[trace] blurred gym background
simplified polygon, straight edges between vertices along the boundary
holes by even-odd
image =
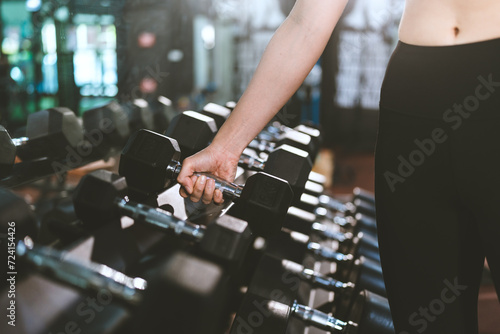
[[[65,106],[79,113],[112,99],[123,101],[139,98],[151,100],[164,95],[172,100],[176,111],[191,109],[196,110],[207,102],[224,103],[237,100],[247,85],[270,38],[292,8],[294,0],[14,0],[1,3],[0,123],[11,131],[24,124],[29,113],[55,106]],[[318,169],[332,178],[329,182],[341,192],[348,192],[356,185],[373,190],[373,151],[376,135],[379,90],[389,56],[397,40],[397,27],[404,0],[357,0],[351,1],[323,56],[301,87],[277,117],[284,124],[293,126],[306,119],[322,126],[325,134],[325,146]]]
[[[208,102],[224,104],[228,101],[237,101],[248,83],[270,38],[292,8],[293,0],[9,0],[0,0],[0,123],[13,133],[25,124],[27,115],[36,111],[56,106],[66,106],[81,115],[84,111],[112,100],[127,101],[139,98],[152,101],[159,96],[169,97],[176,111],[197,110]],[[350,193],[355,185],[373,191],[373,151],[376,139],[379,93],[386,65],[397,40],[398,22],[405,0],[351,0],[324,53],[301,87],[276,117],[282,123],[292,127],[305,120],[323,127],[324,146],[315,164],[315,170],[327,176],[330,189],[337,194]],[[480,300],[481,324],[485,333],[494,333],[496,318],[489,313],[499,311],[492,285],[486,284]]]

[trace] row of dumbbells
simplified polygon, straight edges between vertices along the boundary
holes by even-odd
[[[0,125],[0,179],[12,176],[16,157],[20,158],[24,162],[31,162],[43,159],[51,161],[57,161],[71,169],[92,161],[101,159],[120,151],[130,135],[139,129],[150,129],[158,131],[163,131],[168,127],[169,119],[175,116],[170,100],[162,96],[151,103],[141,99],[119,103],[115,101],[102,106],[85,111],[80,119],[68,108],[58,107],[36,112],[28,116],[26,127],[16,132],[22,133],[22,137],[12,138],[5,128]]]
[[[336,292],[336,315],[344,312],[348,318],[354,311],[363,314],[359,302],[354,305],[353,290],[361,291],[363,272],[379,272],[375,265],[368,267],[362,257],[357,257],[364,247],[371,251],[367,254],[377,260],[376,245],[360,233],[363,229],[367,236],[375,232],[373,220],[360,216],[356,206],[339,202],[324,195],[319,198],[309,194],[308,201],[303,200],[307,183],[316,185],[311,192],[317,195],[319,184],[307,179],[302,185],[298,180],[311,167],[290,172],[290,158],[276,158],[275,168],[270,162],[254,156],[260,167],[253,164],[250,169],[265,170],[247,178],[244,188],[222,182],[225,195],[237,202],[228,213],[243,219],[239,228],[228,228],[231,224],[216,221],[204,227],[175,218],[171,213],[130,201],[131,196],[125,198],[126,183],[134,185],[134,195],[140,201],[169,187],[175,179],[180,166],[181,154],[179,148],[185,145],[181,136],[177,144],[173,139],[148,131],[140,131],[131,138],[123,152],[119,171],[125,178],[100,171],[83,179],[75,194],[75,210],[86,225],[105,224],[116,220],[122,215],[131,216],[137,223],[147,225],[163,231],[182,235],[196,244],[199,252],[227,270],[227,263],[239,264],[232,267],[249,273],[242,282],[247,282],[248,289],[233,326],[234,334],[252,325],[245,316],[254,314],[253,306],[265,304],[266,312],[260,311],[264,318],[274,319],[258,326],[260,332],[284,332],[289,316],[301,317],[307,322],[321,326],[325,329],[341,331],[356,326],[352,323],[337,320],[301,305],[296,293],[280,287],[284,284],[280,273],[290,273],[318,287],[332,289]],[[339,264],[338,273],[347,283],[325,276],[303,267],[307,253]],[[293,152],[298,156],[310,158],[295,147],[287,150],[285,144],[275,141],[266,146],[274,148],[259,151],[272,158],[278,151]],[[318,236],[322,239],[336,240],[342,246],[336,251],[313,240]],[[263,237],[264,245],[257,250],[250,246],[257,235]],[[295,192],[291,192],[284,180],[271,175],[281,173],[279,177],[287,177]],[[293,254],[299,262],[279,260]],[[374,300],[368,292],[362,292],[363,299]],[[273,295],[277,288],[281,296]],[[346,254],[339,253],[339,249],[344,249]],[[159,183],[162,189],[154,189]],[[366,209],[371,207],[364,202]],[[299,233],[295,229],[309,234]],[[291,203],[297,206],[290,208]]]

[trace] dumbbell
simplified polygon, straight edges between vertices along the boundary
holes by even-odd
[[[130,134],[129,122],[127,115],[120,104],[115,101],[114,101],[102,106],[88,110],[82,114],[83,125],[85,130],[85,136],[92,145],[94,150],[98,151],[100,155],[106,155],[113,148],[122,148]]]
[[[321,219],[316,215],[298,208],[291,206],[288,211],[284,226],[291,230],[297,231],[306,234],[312,234],[323,239],[331,239],[339,241],[339,251],[344,253],[359,254],[376,261],[380,262],[380,258],[377,238],[363,229],[346,229],[343,231],[339,230],[341,226],[346,226],[350,217],[335,216],[331,221],[327,218]]]
[[[375,207],[373,203],[367,202],[359,198],[355,198],[350,202],[342,202],[339,200],[325,194],[324,193],[324,188],[316,183],[314,182],[308,182],[304,189],[304,193],[317,198],[314,203],[310,204],[316,207],[320,206],[337,212],[341,212],[353,216],[358,213],[371,217],[375,217]]]
[[[375,307],[371,308],[370,305],[366,305],[357,317],[350,321],[343,321],[328,314],[299,303],[295,301],[291,305],[285,304],[275,300],[247,293],[236,316],[229,334],[251,333],[258,334],[283,334],[292,332],[301,333],[307,325],[331,333],[356,334],[395,334],[390,315],[383,311],[388,310]],[[297,319],[302,323],[300,327],[291,324],[293,319]],[[381,326],[381,322],[388,326]],[[367,298],[359,302],[363,301],[368,302]],[[291,325],[294,329],[290,329]]]
[[[83,140],[83,129],[74,113],[68,108],[57,107],[36,112],[28,116],[26,130],[26,137],[17,138],[11,139],[6,129],[0,126],[0,177],[9,176],[17,154],[22,160],[31,160],[45,157],[52,159],[64,158],[68,153],[67,149],[75,149],[79,143]]]
[[[319,173],[311,172],[309,176],[309,181],[305,189],[305,193],[317,196],[324,195],[324,185],[326,182],[326,177]],[[353,189],[353,193],[351,202],[358,199],[365,205],[372,208],[369,210],[373,211],[374,209],[375,201],[374,194],[366,190],[357,187]]]
[[[278,147],[271,152],[266,161],[256,158],[249,154],[243,153],[240,158],[239,165],[244,168],[268,173],[288,181],[294,193],[294,198],[298,200],[308,176],[312,168],[312,164],[308,153],[304,151],[285,144]],[[196,112],[190,111],[186,111],[173,119],[169,127],[165,133],[166,136],[176,139],[179,145],[181,152],[181,160],[205,148],[215,135],[217,130],[214,119]],[[204,107],[206,108],[211,105],[210,104]]]
[[[0,276],[0,289],[7,285],[7,272],[14,272],[18,271],[21,276],[22,272],[16,264],[15,257],[15,249],[16,243],[27,235],[38,236],[39,230],[36,217],[31,206],[22,198],[8,189],[0,188],[0,252],[6,256],[4,262],[6,270]]]
[[[47,247],[35,245],[28,239],[17,244],[17,253],[20,259],[31,267],[38,273],[54,281],[86,293],[93,292],[106,296],[112,302],[127,309],[132,315],[132,320],[127,323],[125,328],[118,329],[120,333],[130,330],[131,334],[142,331],[156,332],[165,328],[166,323],[170,331],[177,333],[209,333],[213,334],[220,333],[225,329],[228,297],[227,277],[220,266],[181,251],[175,251],[167,255],[153,271],[147,281],[139,277],[131,277],[99,263],[83,261],[70,257],[66,253]],[[106,328],[96,328],[94,332],[103,332]]]
[[[333,273],[334,277],[342,281],[355,282],[361,282],[359,285],[382,296],[386,296],[385,286],[382,273],[382,269],[379,262],[371,260],[363,256],[355,256],[352,254],[344,254],[320,243],[312,241],[310,237],[301,233],[282,229],[282,233],[278,234],[267,240],[265,252],[280,258],[288,259],[295,262],[302,263],[306,255],[310,255],[319,260],[324,261],[333,262],[337,264],[337,271]]]
[[[362,232],[371,236],[376,239],[377,237],[377,231],[376,222],[374,218],[367,217],[360,214],[353,214],[351,217],[350,212],[340,212],[328,209],[318,205],[319,202],[317,197],[303,193],[298,202],[294,202],[293,210],[289,210],[289,216],[292,221],[298,219],[308,221],[316,220],[325,221],[330,221],[346,230],[355,233]]]
[[[319,135],[318,130],[314,131],[303,125],[293,129],[286,127],[267,136],[262,133],[258,135],[256,139],[249,144],[249,147],[257,150],[260,152],[270,153],[274,148],[286,144],[304,150],[310,154],[313,160],[319,148]],[[231,109],[214,103],[209,103],[199,112],[214,119],[219,130],[231,112]]]
[[[359,198],[359,199],[372,204],[375,205],[375,198],[374,194],[368,191],[358,187],[357,187],[353,189],[353,198]]]
[[[174,139],[178,142],[181,152],[181,160],[198,152],[205,148],[208,145],[215,135],[217,131],[217,127],[214,119],[199,113],[192,111],[185,111],[173,118],[164,134],[169,137]]]
[[[267,154],[276,148],[284,144],[296,147],[309,153],[313,159],[316,156],[318,148],[314,143],[310,136],[306,134],[292,129],[292,130],[282,133],[276,140],[272,141],[268,141],[264,139],[261,139],[258,137],[250,142],[248,146],[249,148],[253,149],[259,153]]]
[[[213,118],[216,123],[217,129],[221,128],[225,121],[229,116],[232,110],[226,106],[222,106],[214,103],[209,103],[204,106],[200,112],[201,113],[209,117]]]
[[[146,130],[141,130],[132,135],[122,152],[119,167],[119,174],[125,177],[129,186],[150,194],[158,193],[174,184],[181,169],[179,146],[174,139]],[[231,211],[233,215],[254,224],[253,232],[260,235],[266,235],[279,232],[285,216],[293,197],[293,193],[288,183],[282,179],[262,172],[253,175],[247,179],[244,187],[217,178],[213,176],[197,172],[198,176],[204,175],[215,180],[216,186],[223,194],[225,198],[236,202]]]
[[[135,100],[121,102],[120,104],[128,116],[130,132],[131,134],[135,132],[140,129],[154,129],[154,116],[146,100],[142,99],[133,99]]]
[[[98,170],[84,176],[76,188],[73,197],[75,213],[83,222],[87,226],[91,228],[112,222],[119,223],[121,216],[127,216],[133,219],[135,223],[145,225],[165,233],[175,234],[196,243],[200,252],[225,264],[235,264],[243,258],[252,240],[251,231],[248,225],[245,221],[226,215],[218,218],[213,222],[205,226],[176,218],[170,212],[131,201],[124,195],[127,191],[127,186],[125,178],[105,170]],[[269,229],[267,227],[253,226],[257,231]]]
[[[171,100],[164,96],[160,95],[160,96],[148,101],[149,106],[153,113],[154,126],[153,130],[160,133],[164,131],[168,128],[170,121],[175,115],[176,113],[173,107],[173,104]]]
[[[292,261],[267,254],[261,258],[255,270],[248,288],[248,292],[265,297],[271,297],[274,291],[278,290],[283,292],[280,302],[289,303],[294,300],[305,303],[309,301],[310,290],[305,290],[301,285],[302,282],[306,284],[311,288],[324,290],[330,292],[334,292],[334,297],[333,301],[329,307],[332,307],[334,314],[345,318],[349,313],[354,302],[355,297],[359,292],[363,290],[371,291],[373,284],[367,284],[365,277],[353,277],[356,281],[340,280],[307,268],[303,265]]]
[[[305,150],[309,152],[311,156],[312,161],[314,162],[317,155],[321,146],[322,140],[320,130],[312,128],[303,124],[299,124],[299,125],[293,128],[278,124],[274,124],[269,126],[268,126],[262,131],[258,134],[257,139],[266,142],[273,142],[281,140],[286,137],[286,133],[296,133],[296,132],[307,135],[310,139],[310,143],[301,147],[300,148]]]
[[[37,204],[37,212],[40,222],[40,233],[37,241],[43,245],[52,245],[56,244],[63,247],[72,243],[83,237],[87,233],[74,211],[73,200],[71,196],[65,197],[57,197],[44,202]]]

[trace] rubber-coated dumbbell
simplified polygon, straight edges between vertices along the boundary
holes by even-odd
[[[105,170],[99,170],[83,176],[73,195],[75,213],[82,220],[85,225],[102,225],[111,222],[119,223],[121,216],[127,216],[133,219],[135,223],[145,225],[163,232],[179,235],[185,239],[195,242],[202,253],[225,263],[236,263],[243,258],[252,240],[250,227],[245,221],[226,215],[218,218],[206,226],[196,224],[189,221],[178,219],[167,211],[130,201],[127,196],[123,196],[127,190],[125,178]],[[256,231],[268,228],[256,227]]]
[[[38,233],[37,219],[31,206],[22,198],[8,189],[0,188],[0,250],[5,256],[4,265],[15,264],[15,248],[17,241],[21,240],[27,235],[32,235],[36,237]],[[7,271],[15,272],[18,268],[14,266],[4,272],[0,277],[6,279]],[[5,279],[0,280],[0,288],[4,286],[8,283]],[[20,270],[18,274],[23,274]],[[6,262],[10,259],[9,263]]]
[[[108,154],[109,151],[113,148],[122,148],[130,135],[130,130],[127,115],[120,104],[114,101],[105,105],[85,111],[82,116],[83,124],[85,131],[85,136],[92,145],[94,150],[98,151],[102,155]]]
[[[303,193],[298,202],[294,202],[293,216],[297,216],[297,218],[309,221],[316,219],[317,220],[322,220],[331,221],[340,226],[352,232],[362,232],[370,235],[374,238],[377,238],[377,231],[375,219],[359,214],[355,214],[351,216],[349,212],[340,212],[328,209],[319,205],[319,201],[317,197],[304,193]]]
[[[240,158],[239,165],[244,168],[259,171],[263,171],[288,181],[294,193],[294,199],[298,200],[308,176],[312,168],[312,164],[308,153],[292,146],[284,144],[278,147],[269,153],[267,160],[258,159],[249,154],[243,153]],[[173,119],[169,127],[165,133],[166,136],[176,139],[180,147],[181,153],[181,160],[205,148],[215,135],[217,130],[214,123],[214,119],[196,112],[190,111],[186,111]]]
[[[57,159],[65,157],[68,153],[68,149],[75,149],[79,143],[83,140],[83,129],[74,113],[70,109],[59,107],[36,112],[28,116],[26,130],[26,137],[17,138],[11,139],[6,129],[0,126],[0,177],[9,175],[15,160],[16,154],[23,160],[31,160],[45,157],[52,159]]]
[[[217,128],[220,129],[224,123],[225,121],[229,116],[232,110],[230,108],[213,103],[209,103],[204,106],[200,112],[201,113],[209,117],[213,118],[216,123]]]
[[[141,130],[132,135],[122,152],[119,169],[119,174],[125,177],[129,186],[150,194],[158,193],[174,184],[181,169],[179,146],[174,139],[146,130]],[[280,178],[260,172],[253,175],[247,179],[244,187],[217,178],[208,174],[198,173],[198,176],[204,175],[215,180],[216,186],[223,194],[225,198],[236,202],[231,211],[236,217],[247,221],[251,224],[261,222],[254,225],[253,232],[260,235],[266,235],[278,232],[293,198],[293,193],[288,183]]]
[[[381,310],[376,308],[372,309],[368,307],[355,319],[358,322],[350,321],[343,321],[328,314],[299,303],[295,302],[290,305],[284,304],[278,301],[251,294],[247,294],[236,316],[229,334],[249,333],[260,334],[284,334],[290,332],[303,332],[303,329],[289,330],[289,324],[291,319],[299,319],[303,324],[301,328],[307,326],[311,326],[332,333],[355,334],[394,334],[394,329],[391,320],[387,321],[388,315]],[[380,326],[380,322],[389,322],[390,324],[385,328]]]
[[[363,255],[373,260],[380,262],[380,258],[377,238],[361,229],[349,231],[341,231],[339,227],[347,225],[346,218],[341,216],[335,217],[331,220],[325,219],[320,219],[315,215],[295,207],[290,207],[288,211],[287,216],[284,226],[292,230],[307,234],[313,234],[323,239],[331,239],[339,241],[339,251],[346,253]]]
[[[227,307],[227,279],[221,267],[210,262],[180,251],[167,255],[150,275],[148,281],[138,277],[130,277],[107,266],[98,263],[83,261],[68,257],[66,253],[47,247],[34,245],[29,239],[24,242],[18,242],[17,253],[21,260],[28,264],[38,273],[48,278],[86,293],[95,292],[107,295],[111,300],[128,309],[133,315],[133,321],[126,325],[134,332],[147,330],[156,333],[168,323],[169,329],[177,333],[209,333],[213,334],[223,332],[225,326]],[[101,333],[104,329],[95,331]]]
[[[359,286],[376,293],[382,296],[386,296],[385,286],[382,273],[382,269],[379,262],[371,260],[363,256],[355,256],[351,254],[343,254],[336,250],[313,241],[306,235],[296,232],[283,229],[281,233],[269,238],[265,250],[268,253],[280,258],[290,259],[295,262],[301,263],[304,261],[304,257],[308,254],[319,260],[333,262],[337,264],[337,268],[336,272],[331,274],[336,278],[342,281],[353,282],[360,282]]]
[[[310,292],[303,297],[301,293],[300,284],[302,282],[315,289],[320,289],[334,293],[334,299],[330,306],[333,310],[334,314],[345,318],[349,313],[354,302],[354,297],[362,290],[366,288],[368,292],[372,285],[366,284],[362,277],[353,277],[359,281],[348,281],[340,280],[304,267],[303,265],[289,260],[276,257],[268,254],[263,256],[259,262],[255,270],[247,291],[264,297],[268,297],[272,296],[273,291],[278,290],[282,291],[283,295],[280,301],[288,303],[296,299],[304,303],[308,302]]]
[[[213,138],[218,130],[214,119],[199,113],[192,111],[186,111],[173,118],[164,134],[169,137],[173,138],[178,142],[181,152],[181,160],[198,152],[205,148]]]
[[[154,116],[146,100],[142,99],[135,99],[133,100],[120,103],[123,109],[128,116],[130,132],[131,134],[135,132],[140,129],[154,129]]]
[[[168,128],[170,121],[176,114],[175,110],[174,110],[172,101],[164,96],[160,95],[160,96],[148,101],[149,106],[153,113],[153,120],[154,126],[153,130],[157,132],[164,132]]]

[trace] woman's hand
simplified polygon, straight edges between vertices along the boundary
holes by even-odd
[[[204,204],[209,204],[212,200],[217,204],[223,203],[222,191],[215,189],[215,183],[213,179],[208,179],[204,176],[197,177],[193,174],[196,172],[206,172],[218,177],[229,182],[233,182],[236,174],[239,157],[212,144],[203,150],[185,159],[182,163],[182,168],[177,180],[181,186],[179,193],[184,198],[189,197],[193,202],[197,202],[201,199]]]

